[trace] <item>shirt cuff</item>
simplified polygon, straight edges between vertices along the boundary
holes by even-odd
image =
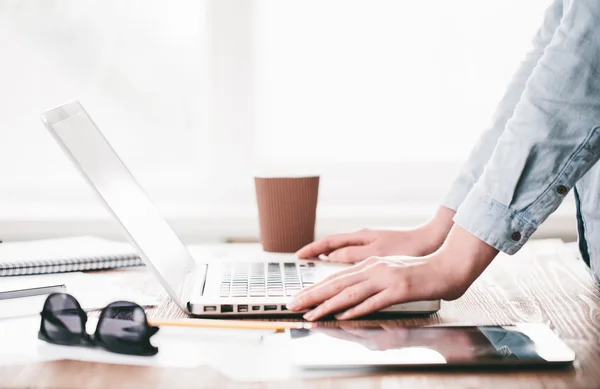
[[[536,230],[536,226],[522,217],[518,212],[511,210],[480,191],[477,184],[469,193],[459,208],[454,217],[454,222],[477,237],[498,250],[511,255],[516,253],[527,241]]]

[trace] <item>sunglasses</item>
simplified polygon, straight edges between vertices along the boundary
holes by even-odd
[[[159,328],[148,324],[144,308],[132,302],[122,301],[114,302],[106,306],[101,312],[95,332],[92,336],[86,332],[87,315],[77,300],[71,295],[64,293],[53,293],[48,296],[44,304],[41,314],[41,323],[38,338],[52,344],[91,347],[101,347],[109,351],[117,353],[141,356],[151,356],[157,354],[158,348],[150,344],[150,337],[157,333]]]

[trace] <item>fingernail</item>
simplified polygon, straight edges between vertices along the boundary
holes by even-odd
[[[294,300],[293,300],[286,305],[287,309],[292,310],[292,311],[297,309],[299,306],[298,302]]]
[[[346,314],[348,313],[345,312],[335,315],[335,318],[338,320],[342,320],[346,319],[348,315]]]
[[[311,311],[307,313],[302,317],[306,320],[311,321],[313,320],[315,316],[314,311]]]

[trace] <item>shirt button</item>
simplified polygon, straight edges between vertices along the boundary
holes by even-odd
[[[568,189],[567,187],[563,185],[559,185],[556,189],[557,193],[561,195],[566,195],[568,193]]]
[[[511,237],[513,241],[520,241],[521,239],[521,233],[519,232],[514,232]]]

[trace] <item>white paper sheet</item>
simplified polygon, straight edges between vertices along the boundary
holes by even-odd
[[[39,329],[40,321],[40,317],[29,316],[22,318],[0,319],[0,364],[6,365],[11,364],[31,363],[40,362],[46,360],[38,351],[38,346],[41,341],[37,337],[37,333]]]
[[[112,285],[112,275],[94,274],[86,274],[78,272],[72,273],[8,277],[0,277],[0,289],[9,290],[61,284],[67,285],[66,292],[72,294],[80,303],[83,309],[88,310],[101,308],[114,301],[121,300],[133,301],[142,306],[154,306],[157,302],[156,295],[149,295],[122,285]],[[38,315],[47,296],[41,295],[14,299],[0,300],[0,318],[17,317],[27,315]]]
[[[39,314],[48,295],[40,295],[38,296],[34,296],[4,300],[0,300],[0,319],[14,317],[18,317]]]
[[[32,363],[51,360],[75,360],[115,364],[178,368],[193,368],[204,365],[210,366],[231,380],[249,382],[344,376],[364,374],[363,370],[343,371],[328,370],[316,371],[296,369],[291,363],[288,334],[278,334],[268,331],[172,327],[162,327],[156,335],[152,337],[151,343],[159,348],[159,353],[152,357],[139,357],[116,354],[100,349],[53,345],[37,339],[40,322],[39,317],[28,316],[23,318],[0,320],[0,364],[9,364]],[[94,320],[90,320],[89,333],[94,331]]]
[[[117,364],[188,368],[208,364],[213,360],[225,361],[229,353],[239,348],[260,346],[265,336],[273,332],[267,331],[223,329],[212,329],[177,327],[162,327],[156,335],[152,337],[151,343],[159,348],[159,352],[156,356],[150,357],[127,356],[109,352],[99,348],[94,348],[54,345],[38,339],[37,335],[40,325],[40,317],[28,316],[27,317],[4,319],[0,320],[0,363],[5,364],[66,359]],[[87,329],[88,333],[93,333],[97,320],[89,319]]]
[[[66,285],[67,281],[76,279],[81,277],[84,274],[80,272],[74,272],[72,273],[38,275],[18,276],[0,277],[0,292],[9,291],[20,289],[26,289],[64,284]]]
[[[292,363],[289,334],[275,334],[268,337],[259,345],[245,345],[241,347],[237,347],[225,358],[212,360],[209,365],[232,381],[247,382],[261,382],[324,378],[362,375],[368,373],[370,369],[336,370],[309,370],[296,368]]]

